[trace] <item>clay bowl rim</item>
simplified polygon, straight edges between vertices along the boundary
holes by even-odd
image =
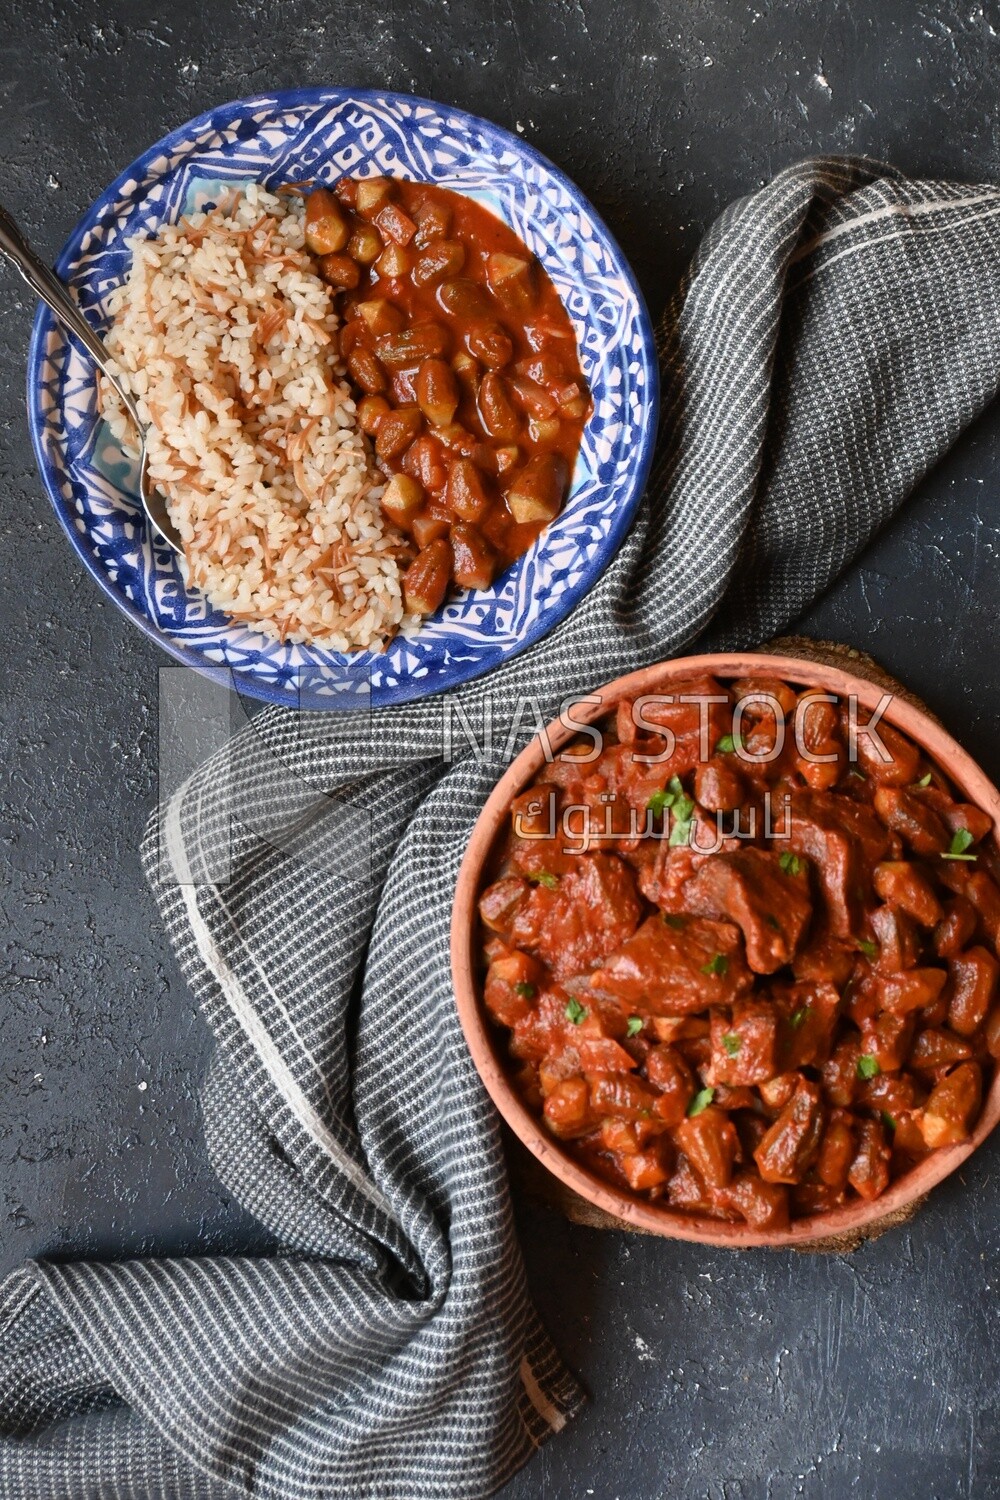
[[[500,832],[512,797],[521,790],[543,763],[542,735],[536,735],[501,776],[475,823],[458,873],[451,926],[451,957],[455,999],[462,1029],[477,1071],[496,1108],[521,1142],[563,1185],[628,1227],[675,1239],[736,1249],[753,1247],[794,1248],[841,1236],[857,1238],[914,1204],[970,1157],[1000,1120],[1000,1066],[996,1070],[975,1129],[966,1142],[937,1150],[893,1182],[881,1198],[794,1220],[788,1231],[757,1231],[746,1225],[699,1219],[645,1201],[608,1183],[573,1159],[547,1132],[522,1102],[508,1078],[496,1033],[481,1004],[473,947],[477,929],[477,901],[485,863]],[[931,716],[890,689],[847,671],[791,655],[747,652],[705,654],[671,659],[623,676],[596,690],[587,704],[574,707],[574,718],[582,724],[603,717],[621,698],[665,689],[673,681],[702,673],[726,679],[760,675],[785,679],[804,687],[821,687],[842,696],[855,692],[861,705],[873,710],[888,691],[892,698],[884,719],[913,738],[965,797],[993,818],[995,840],[1000,844],[1000,793],[975,761]],[[556,719],[545,729],[553,752],[573,737],[574,731]]]

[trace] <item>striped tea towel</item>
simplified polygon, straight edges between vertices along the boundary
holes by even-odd
[[[168,933],[218,1042],[204,1097],[206,1139],[220,1179],[275,1237],[275,1254],[100,1264],[28,1264],[0,1288],[0,1495],[11,1500],[469,1500],[488,1495],[577,1410],[582,1395],[534,1316],[512,1230],[498,1127],[463,1044],[451,995],[447,938],[453,883],[471,825],[499,770],[498,755],[441,763],[442,700],[429,700],[362,719],[266,710],[153,818],[144,853]],[[711,625],[708,645],[750,645],[783,628],[850,561],[997,390],[1000,373],[1000,189],[914,181],[862,160],[818,159],[789,169],[714,224],[662,327],[663,447],[645,508],[625,546],[592,594],[542,643],[456,697],[479,740],[488,701],[498,739],[523,698],[547,718],[563,698],[684,648]]]

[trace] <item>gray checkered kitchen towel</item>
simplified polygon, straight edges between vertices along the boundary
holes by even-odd
[[[448,768],[440,762],[442,702],[431,700],[360,719],[267,710],[200,770],[152,822],[146,862],[171,940],[217,1040],[204,1100],[206,1139],[220,1179],[273,1235],[280,1251],[268,1256],[25,1266],[0,1287],[0,1495],[5,1500],[447,1500],[487,1496],[576,1411],[581,1395],[532,1312],[512,1227],[497,1122],[465,1050],[452,999],[447,944],[452,891],[468,832],[500,768],[469,756]],[[823,159],[801,163],[729,209],[709,232],[662,328],[663,444],[645,507],[625,546],[594,591],[548,639],[457,698],[474,729],[490,697],[496,726],[527,696],[548,716],[563,698],[683,649],[710,626],[711,645],[750,645],[786,626],[851,560],[994,395],[1000,382],[1000,189],[915,181],[863,160]]]

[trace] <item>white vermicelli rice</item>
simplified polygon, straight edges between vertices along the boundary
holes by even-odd
[[[357,422],[355,406],[339,365],[333,300],[304,246],[304,204],[299,196],[276,196],[251,183],[218,206],[163,227],[154,239],[131,239],[132,263],[128,279],[110,298],[113,325],[105,341],[148,429],[151,481],[164,494],[185,548],[184,577],[225,613],[270,637],[343,650],[383,645],[410,617],[405,617],[401,581],[404,541],[380,511],[381,479]],[[101,382],[101,406],[115,436],[134,451],[133,431],[109,382]]]

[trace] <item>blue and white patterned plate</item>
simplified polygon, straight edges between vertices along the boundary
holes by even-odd
[[[94,369],[42,307],[34,325],[28,368],[28,412],[36,456],[56,513],[85,565],[118,606],[173,657],[200,670],[228,669],[236,690],[276,704],[335,709],[406,702],[471,680],[537,641],[565,616],[602,573],[627,531],[643,490],[655,439],[658,371],[648,314],[629,267],[607,229],[572,183],[525,143],[483,119],[407,95],[311,88],[260,96],[221,106],[173,132],[130,166],[93,206],[73,232],[56,265],[98,328],[107,326],[107,296],[128,274],[127,236],[146,232],[217,195],[219,187],[253,179],[269,185],[308,179],[331,183],[340,176],[381,174],[431,180],[480,199],[518,232],[552,276],[577,330],[583,367],[595,407],[584,436],[568,503],[531,549],[484,591],[459,593],[409,637],[397,637],[384,652],[340,653],[272,642],[211,609],[197,591],[185,589],[173,553],[154,544],[137,505],[135,474],[97,416]]]

